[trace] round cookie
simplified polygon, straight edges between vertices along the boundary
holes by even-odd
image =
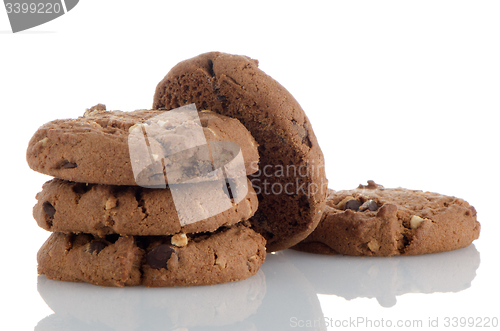
[[[354,190],[336,191],[330,190],[322,219],[316,230],[293,249],[315,253],[332,254],[338,253],[347,255],[372,256],[416,255],[449,251],[466,247],[479,237],[480,224],[477,220],[475,208],[462,199],[429,192],[401,188],[387,189],[370,181]]]
[[[309,121],[303,110],[291,94],[276,81],[258,68],[258,61],[247,57],[216,52],[202,54],[182,62],[172,68],[157,86],[154,97],[153,108],[169,110],[194,102],[198,108],[208,109],[221,114],[239,119],[259,143],[260,169],[251,179],[259,198],[259,209],[251,220],[253,228],[266,238],[268,251],[285,249],[299,242],[312,232],[320,220],[325,203],[327,182],[324,169],[324,158]]]
[[[256,142],[248,131],[238,120],[207,111],[198,112],[199,120],[180,116],[165,119],[165,112],[150,110],[137,110],[132,112],[106,111],[104,105],[97,105],[87,110],[83,116],[76,119],[54,120],[40,127],[31,139],[27,151],[27,161],[31,169],[54,177],[77,182],[116,185],[137,185],[163,188],[168,184],[198,181],[217,180],[214,164],[242,157],[245,169],[234,177],[250,174],[258,170],[259,159]],[[216,147],[219,153],[217,161],[211,153]]]
[[[166,189],[151,189],[138,186],[121,186],[79,183],[56,179],[46,182],[36,197],[38,202],[33,209],[33,215],[39,226],[48,231],[70,233],[85,233],[101,236],[116,233],[122,235],[172,235],[180,232],[187,233],[212,232],[222,226],[234,224],[251,217],[258,208],[258,200],[249,180],[245,178],[240,182],[231,182],[231,200],[224,182],[212,181],[199,183],[171,185]],[[190,220],[199,220],[191,223],[182,217],[186,212],[191,216]],[[172,192],[177,193],[183,197],[174,199]],[[239,197],[233,192],[241,192]]]
[[[95,285],[120,287],[142,285],[153,287],[210,285],[246,279],[256,273],[265,259],[265,239],[242,223],[228,227],[221,227],[217,232],[187,236],[188,242],[180,245],[174,240],[175,236],[126,236],[112,235],[104,237],[95,237],[89,234],[73,234],[53,233],[39,250],[37,257],[39,274],[43,274],[49,279],[78,282],[87,282]]]

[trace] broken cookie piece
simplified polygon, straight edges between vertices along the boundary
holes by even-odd
[[[353,190],[337,191],[329,190],[326,206],[320,223],[313,233],[293,248],[306,252],[369,256],[415,255],[448,251],[466,247],[479,237],[480,224],[477,220],[475,209],[462,199],[429,192],[400,188],[388,189],[370,180],[367,185],[361,185]]]

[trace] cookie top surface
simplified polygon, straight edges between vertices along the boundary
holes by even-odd
[[[130,286],[143,285],[151,287],[209,285],[246,279],[256,273],[264,261],[266,255],[264,238],[241,223],[227,227],[223,227],[212,233],[185,235],[180,241],[178,235],[170,236],[123,236],[113,235],[102,237],[96,237],[89,234],[76,234],[53,233],[39,250],[37,257],[39,274],[44,274],[50,279],[67,281],[84,282],[102,286]]]
[[[169,189],[151,189],[138,186],[122,186],[78,183],[57,179],[53,179],[45,183],[41,192],[36,195],[37,203],[33,209],[33,215],[39,226],[48,231],[70,233],[87,233],[100,236],[111,234],[130,235],[170,235],[178,233],[190,233],[211,232],[222,226],[231,225],[250,218],[257,211],[258,200],[249,180],[245,177],[238,181],[232,181],[228,189],[225,181],[214,181],[177,185],[169,185]]]
[[[360,185],[357,189],[340,191],[329,190],[328,196],[322,220],[314,232],[302,242],[293,248],[316,253],[377,256],[414,255],[448,251],[465,247],[479,237],[480,225],[477,221],[476,210],[465,201],[461,199],[436,193],[400,188],[385,188],[371,181],[366,186]]]
[[[259,158],[256,142],[248,131],[238,120],[207,111],[193,112],[193,108],[184,107],[190,111],[186,116],[181,112],[167,113],[153,110],[138,110],[130,112],[114,111],[106,111],[104,105],[97,105],[87,110],[83,117],[51,121],[40,127],[31,139],[27,151],[27,160],[30,167],[36,171],[59,178],[77,182],[117,185],[138,185],[146,187],[166,188],[166,183],[175,183],[217,180],[229,175],[242,176],[257,171]],[[216,168],[227,163],[229,163],[225,174]]]
[[[251,179],[259,198],[259,209],[251,221],[255,230],[266,238],[268,251],[273,251],[288,248],[306,237],[318,225],[325,203],[327,182],[324,170],[324,159],[308,118],[294,97],[276,81],[258,68],[258,61],[242,56],[214,52],[203,54],[181,62],[172,68],[157,86],[153,104],[154,109],[172,109],[194,102],[198,108],[206,108],[218,113],[239,119],[259,143],[260,169]]]

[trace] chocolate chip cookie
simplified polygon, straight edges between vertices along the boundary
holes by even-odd
[[[212,232],[222,226],[234,224],[251,217],[257,209],[258,200],[249,180],[245,176],[242,181],[231,181],[231,187],[226,187],[227,181],[211,181],[199,183],[171,185],[166,189],[153,189],[136,186],[122,186],[78,183],[57,179],[53,179],[45,183],[42,190],[36,197],[38,201],[33,210],[33,215],[39,226],[47,231],[70,233],[85,233],[101,236],[116,233],[123,235],[172,235],[180,232],[187,233]]]
[[[257,171],[259,159],[256,141],[244,126],[238,120],[207,111],[197,112],[194,106],[187,106],[168,114],[164,112],[152,110],[137,110],[132,112],[106,111],[104,105],[97,105],[87,110],[83,116],[76,119],[54,120],[40,127],[31,139],[27,151],[27,162],[33,170],[55,177],[76,182],[116,185],[138,185],[148,187],[166,188],[166,183],[173,184],[187,182],[217,180],[226,177],[240,177]],[[227,163],[226,169],[216,169]],[[241,169],[237,167],[240,163],[245,164]]]
[[[377,184],[369,180],[367,186],[360,185],[356,190],[334,191],[330,190],[321,222],[312,234],[293,248],[299,250],[316,253],[333,254],[338,253],[348,255],[375,256],[414,255],[450,251],[468,246],[479,237],[480,224],[477,220],[475,208],[462,199],[429,192],[401,188],[389,189]]]
[[[259,209],[251,220],[254,229],[266,238],[268,251],[274,251],[284,249],[296,244],[314,230],[321,217],[325,202],[327,182],[324,170],[324,159],[310,122],[299,104],[291,94],[276,81],[258,68],[258,61],[248,57],[215,52],[203,54],[181,62],[172,68],[157,86],[154,97],[153,108],[169,110],[192,103],[201,109],[209,109],[215,112],[238,119],[245,125],[259,144],[260,169],[251,180],[259,197]]]
[[[223,227],[214,232],[191,235],[184,235],[182,239],[177,236],[130,236],[110,235],[102,237],[96,237],[90,234],[73,234],[53,233],[39,250],[37,257],[39,274],[43,274],[50,279],[78,282],[87,282],[95,285],[120,287],[127,286],[144,285],[150,287],[209,285],[245,279],[256,273],[265,259],[265,241],[262,236],[242,224],[237,224],[229,227]]]

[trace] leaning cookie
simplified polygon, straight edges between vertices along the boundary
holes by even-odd
[[[101,236],[116,233],[122,235],[172,235],[180,232],[187,233],[212,232],[222,226],[231,225],[250,218],[257,210],[258,200],[250,181],[245,177],[237,181],[231,179],[229,188],[226,181],[211,181],[199,183],[170,185],[167,189],[153,189],[136,186],[123,186],[77,183],[54,178],[46,183],[36,197],[38,202],[33,209],[33,215],[39,226],[48,231],[70,233],[85,233]]]
[[[27,161],[31,169],[54,177],[77,182],[116,185],[138,185],[148,187],[165,188],[166,183],[172,184],[187,182],[217,180],[226,177],[239,177],[253,173],[258,170],[259,157],[256,142],[250,133],[238,120],[207,111],[197,112],[195,108],[187,106],[175,112],[164,112],[152,110],[138,110],[130,112],[114,111],[106,111],[104,105],[97,105],[87,110],[83,116],[75,119],[54,120],[40,127],[30,140],[27,150]],[[223,164],[227,168],[224,173],[219,169]]]
[[[153,108],[169,110],[192,103],[201,109],[209,109],[217,113],[236,118],[248,129],[259,144],[260,170],[252,180],[259,198],[259,209],[251,220],[253,228],[266,238],[268,251],[274,251],[288,248],[303,239],[314,230],[320,219],[325,204],[327,181],[324,169],[324,158],[310,122],[304,111],[292,95],[278,82],[258,68],[258,61],[248,57],[212,51],[181,62],[172,68],[157,86],[154,97]]]
[[[368,186],[360,185],[357,189],[342,191],[330,191],[322,219],[315,231],[293,249],[315,253],[372,256],[416,255],[449,251],[466,247],[479,237],[480,224],[477,220],[475,208],[462,199],[433,193],[401,188],[389,189],[368,180]]]
[[[37,256],[38,264],[38,273],[45,275],[48,279],[90,283],[95,285],[120,287],[142,285],[150,287],[158,287],[210,285],[246,279],[257,272],[265,259],[265,241],[263,237],[242,224],[224,227],[214,232],[188,236],[184,238],[173,236],[123,236],[113,235],[102,237],[95,237],[89,234],[73,234],[53,233],[40,249]]]

